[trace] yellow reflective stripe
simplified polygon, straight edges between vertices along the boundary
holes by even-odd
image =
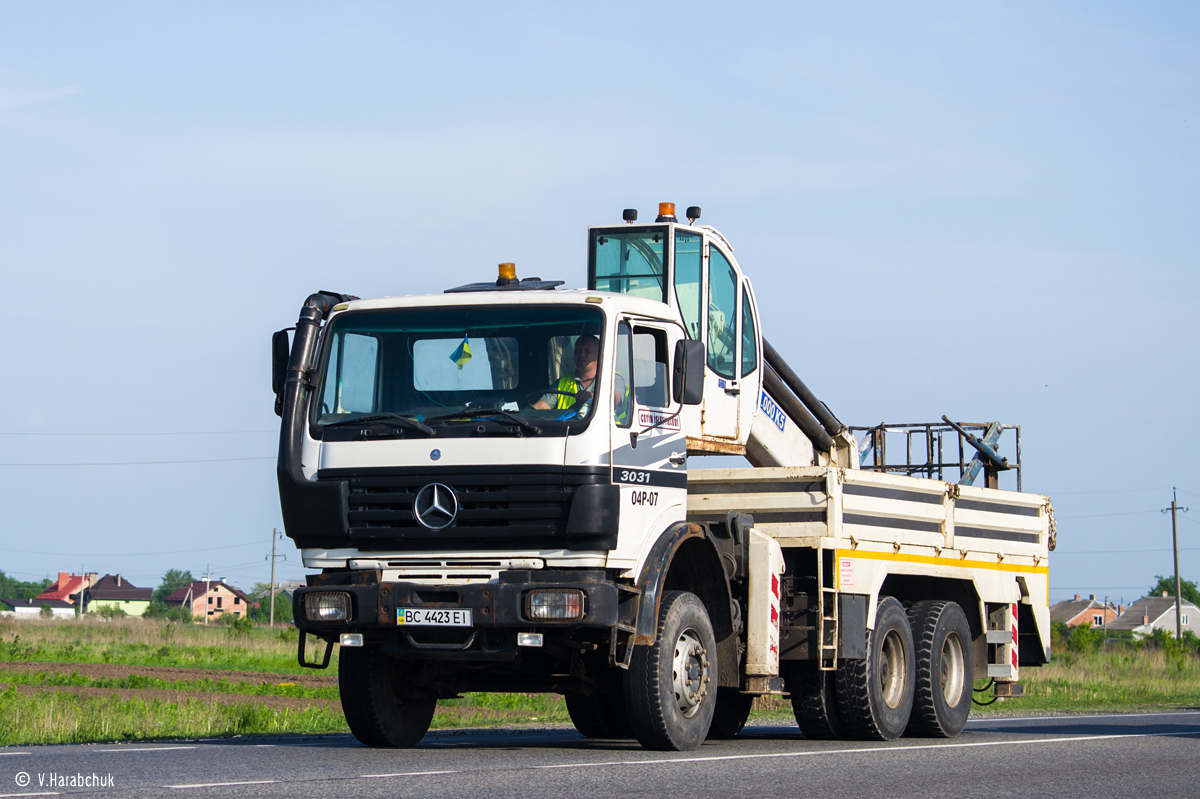
[[[904,554],[858,550],[837,549],[835,553],[837,558],[851,558],[890,561],[955,567],[1042,574],[1048,575],[1048,566],[1009,564],[995,562]]]

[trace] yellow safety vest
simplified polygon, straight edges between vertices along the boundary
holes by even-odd
[[[560,379],[557,387],[558,391],[575,395],[584,390],[580,381],[572,376],[565,376]],[[576,406],[575,397],[560,392],[556,396],[556,409],[563,410]],[[629,414],[629,390],[626,386],[624,407],[617,409],[614,416],[618,423],[624,424]],[[591,387],[595,388],[596,381],[594,379]],[[593,401],[595,399],[593,390]]]
[[[573,407],[576,403],[575,395],[583,391],[582,384],[574,376],[564,376],[559,380],[557,388],[558,392],[567,392],[567,394],[562,393],[556,394],[556,409],[564,410]]]

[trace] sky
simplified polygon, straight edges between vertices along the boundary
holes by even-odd
[[[1200,9],[1189,3],[930,3],[926,4],[730,3],[19,3],[0,0],[0,260],[10,341],[0,353],[0,570],[24,580],[84,568],[155,586],[169,567],[226,578],[246,589],[269,578],[272,529],[282,527],[274,471],[278,430],[269,383],[269,335],[294,323],[302,300],[318,288],[367,296],[431,292],[492,277],[498,261],[516,261],[519,273],[584,285],[586,225],[616,223],[627,206],[650,218],[660,200],[703,207],[702,221],[721,229],[755,287],[765,335],[840,418],[851,426],[955,418],[1021,424],[1024,490],[1050,495],[1058,520],[1058,548],[1051,558],[1051,600],[1090,593],[1131,602],[1171,569],[1170,489],[1178,486],[1182,576],[1200,581],[1200,468],[1196,424],[1200,208]],[[283,538],[277,578],[303,577],[299,553]]]

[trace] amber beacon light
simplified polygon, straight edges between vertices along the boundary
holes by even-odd
[[[508,262],[498,264],[498,276],[497,285],[507,285],[517,283],[516,268],[514,263]]]

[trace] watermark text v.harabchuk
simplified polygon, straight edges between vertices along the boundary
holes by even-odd
[[[102,775],[94,772],[86,774],[80,772],[68,773],[49,772],[36,774],[38,787],[57,788],[101,788],[114,786],[113,775],[108,773]],[[28,787],[32,781],[31,775],[26,772],[18,772],[15,777],[16,784],[21,787]]]

